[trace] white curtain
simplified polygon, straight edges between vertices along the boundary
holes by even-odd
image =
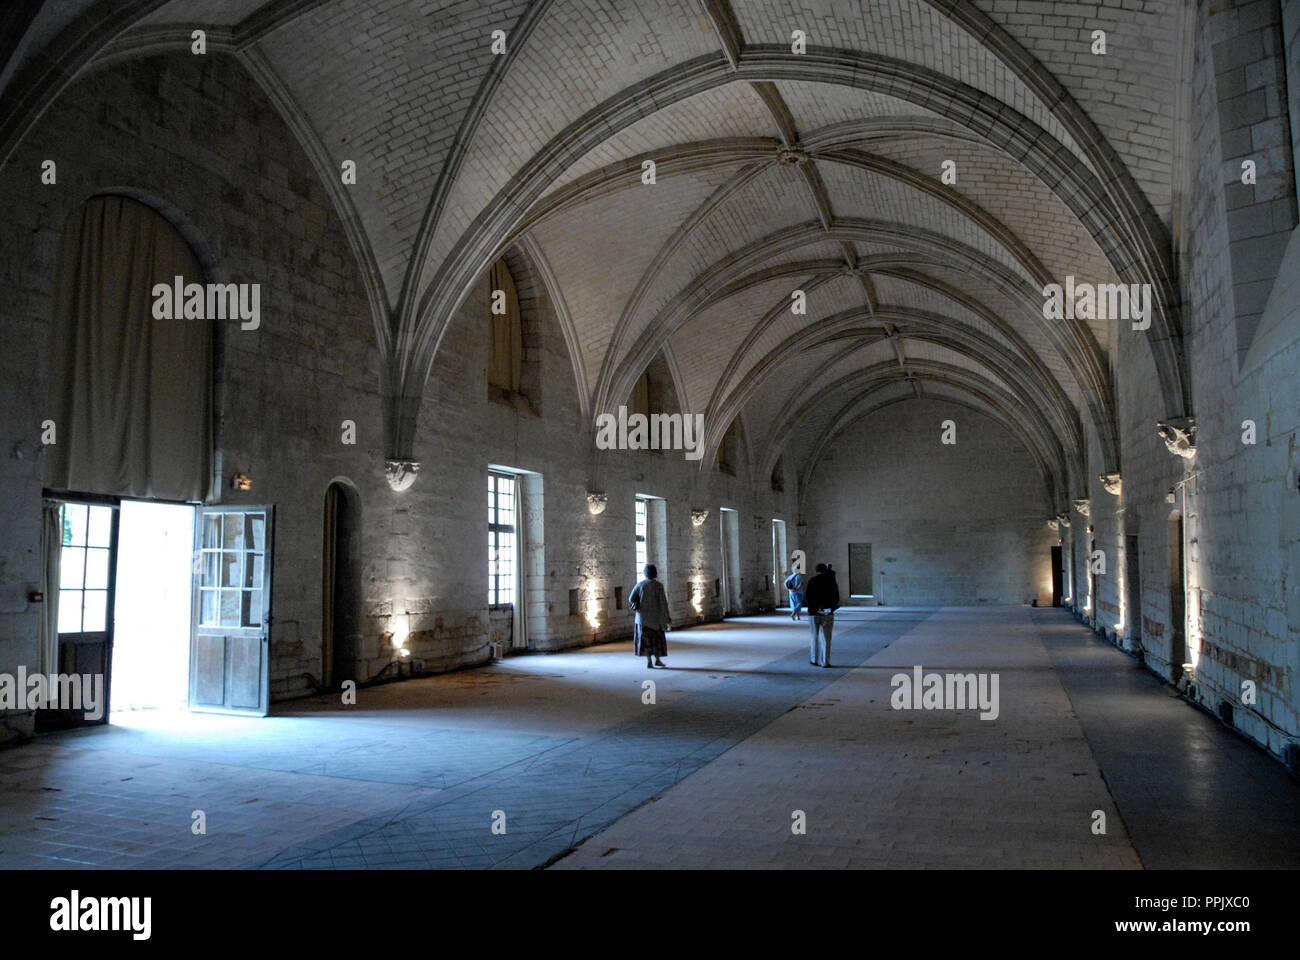
[[[513,632],[512,647],[517,648],[526,648],[528,643],[527,634],[527,568],[526,525],[524,513],[523,476],[516,474],[514,488],[515,546],[515,595],[513,607]]]
[[[208,497],[212,471],[212,323],[194,319],[157,319],[153,313],[153,285],[182,276],[186,282],[203,283],[202,267],[182,237],[166,220],[141,203],[117,195],[90,198],[65,226],[59,247],[51,332],[51,361],[47,408],[58,429],[58,442],[46,448],[46,488],[171,500],[201,500]]]
[[[43,674],[58,673],[58,619],[62,530],[61,503],[51,500],[44,500],[42,507],[41,550],[42,555],[41,590],[43,596],[37,656],[37,671]]]

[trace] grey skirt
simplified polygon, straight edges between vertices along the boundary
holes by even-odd
[[[667,655],[665,631],[647,627],[637,624],[635,628],[634,639],[634,653],[639,656],[651,656],[662,657]]]

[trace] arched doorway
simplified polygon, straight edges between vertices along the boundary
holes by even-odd
[[[336,480],[329,485],[325,493],[322,601],[322,684],[335,689],[347,680],[358,681],[362,622],[360,496],[347,480]]]
[[[214,327],[207,315],[179,316],[159,310],[157,286],[203,285],[208,277],[197,252],[175,224],[147,202],[114,193],[93,195],[67,219],[59,241],[50,329],[47,408],[52,439],[45,451],[42,551],[46,600],[38,656],[40,671],[73,674],[103,685],[94,711],[61,711],[37,719],[43,725],[108,721],[108,701],[116,711],[185,707],[192,661],[193,573],[199,573],[194,536],[195,504],[211,497],[213,478],[213,401]]]

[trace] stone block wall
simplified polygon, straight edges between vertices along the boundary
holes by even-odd
[[[1051,593],[1051,548],[1058,538],[1045,524],[1051,513],[1040,473],[1030,453],[1000,424],[968,408],[937,399],[900,402],[866,417],[844,431],[813,474],[803,503],[804,537],[810,565],[829,560],[835,567],[843,602],[896,605],[1022,604]],[[874,597],[863,600],[850,600],[848,543],[871,543]],[[956,423],[956,444],[941,444],[941,423],[950,419]]]
[[[532,647],[551,650],[630,636],[631,613],[615,609],[614,586],[629,588],[634,552],[633,501],[638,492],[667,500],[668,565],[664,577],[678,624],[721,616],[711,585],[719,573],[717,507],[727,504],[749,515],[794,519],[792,497],[697,464],[676,453],[594,451],[579,409],[567,348],[544,289],[518,250],[512,255],[527,323],[526,360],[539,365],[540,416],[487,400],[487,289],[471,291],[444,339],[427,387],[415,444],[424,468],[412,489],[396,494],[385,483],[379,364],[373,321],[353,255],[315,170],[258,86],[234,58],[215,53],[199,59],[184,53],[151,57],[101,69],[77,82],[53,105],[5,168],[0,198],[11,226],[0,238],[6,296],[0,310],[9,345],[0,357],[3,446],[0,469],[7,494],[0,505],[0,672],[35,664],[38,609],[26,596],[39,585],[39,521],[44,462],[39,441],[48,377],[49,331],[56,251],[63,224],[84,200],[99,192],[127,192],[165,214],[193,244],[213,280],[262,284],[262,322],[254,332],[229,324],[218,331],[217,495],[223,503],[270,504],[276,508],[270,657],[272,699],[307,694],[321,674],[323,504],[327,486],[344,478],[358,489],[361,513],[364,611],[361,676],[374,676],[394,658],[383,634],[400,626],[410,631],[407,647],[433,671],[486,661],[493,627],[488,613],[485,490],[488,465],[515,467],[543,475],[544,579],[544,629],[533,629]],[[746,602],[756,602],[771,564],[768,532],[741,531]],[[23,711],[1,717],[0,740],[29,736],[33,717]],[[602,515],[589,515],[585,493],[595,485],[607,491],[610,505]],[[568,613],[571,588],[592,597],[578,617]],[[56,160],[58,184],[40,185],[41,161]],[[252,491],[232,491],[228,479],[238,471],[253,478]],[[692,506],[710,508],[710,521],[697,528],[689,519]],[[356,423],[356,445],[342,443],[343,420]]]
[[[1182,185],[1188,214],[1175,241],[1183,287],[1183,316],[1198,447],[1194,459],[1174,457],[1155,433],[1156,421],[1172,416],[1159,392],[1150,351],[1142,341],[1148,334],[1119,328],[1115,360],[1123,470],[1122,494],[1112,498],[1091,475],[1088,495],[1097,545],[1116,552],[1106,577],[1096,577],[1100,608],[1081,612],[1098,630],[1143,657],[1150,668],[1173,682],[1191,664],[1189,695],[1212,712],[1231,705],[1235,727],[1280,757],[1300,733],[1298,672],[1300,651],[1300,447],[1300,249],[1295,228],[1294,171],[1285,138],[1267,136],[1286,110],[1278,84],[1282,43],[1277,4],[1198,5],[1187,182]],[[1172,597],[1180,580],[1176,562],[1179,517],[1185,555],[1186,617],[1179,619]],[[1124,549],[1127,535],[1138,537],[1138,590],[1125,574]],[[1265,227],[1272,241],[1268,258],[1242,254],[1244,246]],[[1241,183],[1241,159],[1257,159],[1260,181],[1255,188]],[[1258,124],[1244,126],[1240,96],[1260,105]],[[1083,528],[1076,514],[1071,532],[1077,564],[1083,564]],[[1268,224],[1257,224],[1259,210],[1267,210]],[[1140,590],[1140,610],[1128,598]],[[1251,296],[1243,313],[1243,289]]]

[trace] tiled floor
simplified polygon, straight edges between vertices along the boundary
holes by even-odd
[[[270,719],[146,714],[118,717],[112,726],[54,735],[0,753],[0,867],[536,867],[965,867],[1295,866],[1300,863],[1300,790],[1278,765],[1178,699],[1128,659],[1058,611],[1012,607],[970,609],[862,608],[839,617],[831,670],[808,664],[806,626],[783,617],[755,618],[669,634],[671,669],[648,672],[624,643],[551,656],[516,658],[478,670],[364,690],[353,708],[327,698],[286,704]],[[890,677],[919,663],[928,670],[999,673],[1000,716],[986,721],[969,711],[890,709]],[[642,703],[642,680],[656,680],[655,704]],[[802,810],[807,833],[792,833],[793,812]],[[206,834],[192,832],[195,810],[206,816]],[[1106,816],[1106,834],[1093,833],[1095,810]]]

